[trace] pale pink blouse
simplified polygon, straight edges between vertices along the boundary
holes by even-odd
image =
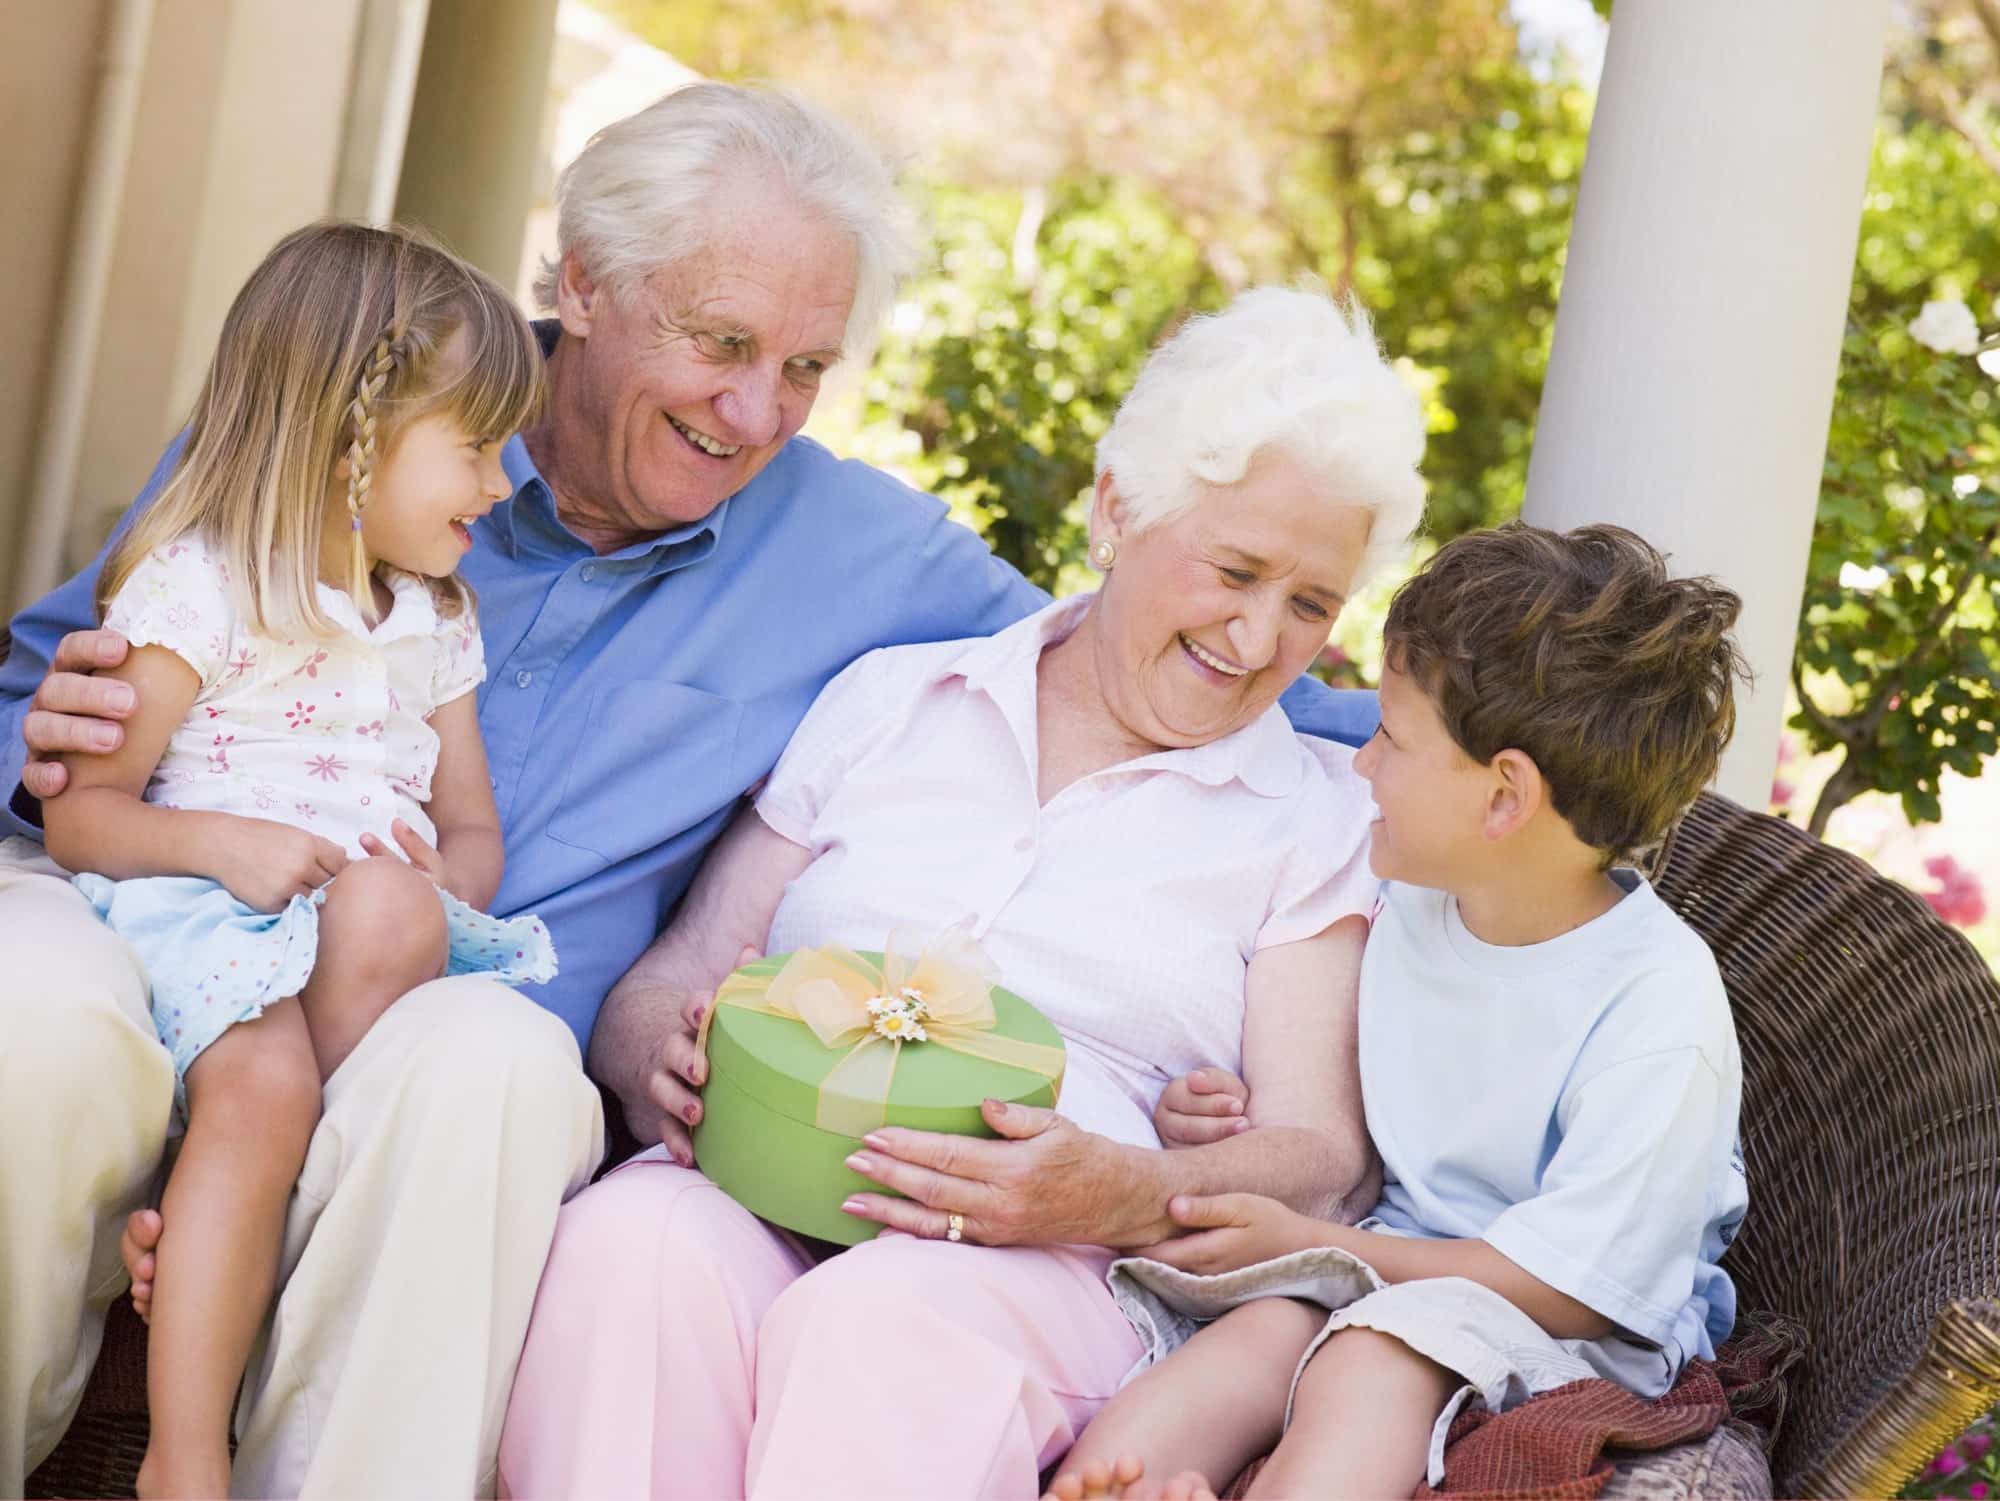
[[[768,939],[770,953],[830,943],[877,950],[893,932],[934,933],[966,918],[1006,986],[1038,1006],[1062,1032],[1070,1055],[1059,1108],[1080,1126],[1128,1144],[1158,1146],[1150,1113],[1171,1078],[1209,1062],[1240,1070],[1247,963],[1259,948],[1311,938],[1345,915],[1368,913],[1378,884],[1366,864],[1372,801],[1347,748],[1296,734],[1275,706],[1245,728],[1202,747],[1155,753],[1090,774],[1038,805],[1036,690],[1040,653],[1075,630],[1091,600],[1061,600],[993,637],[875,650],[830,682],[801,725],[756,804],[766,824],[815,856],[784,894]]]

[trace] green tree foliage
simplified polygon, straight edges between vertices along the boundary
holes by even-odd
[[[1491,82],[1487,112],[1375,144],[1362,155],[1356,175],[1353,285],[1373,314],[1385,346],[1409,361],[1427,398],[1431,432],[1424,468],[1430,489],[1427,529],[1441,540],[1518,514],[1550,344],[1571,213],[1588,131],[1590,99],[1572,84],[1536,80],[1520,67],[1509,67]]]
[[[1189,313],[1218,305],[1245,283],[1313,274],[1360,297],[1427,405],[1428,532],[1440,539],[1513,516],[1520,507],[1591,111],[1587,92],[1518,56],[1504,0],[1028,0],[1004,7],[939,7],[926,0],[603,0],[704,71],[794,82],[915,150],[935,231],[935,263],[910,291],[866,381],[863,450],[951,500],[1007,559],[1052,588],[1078,583],[1094,446],[1151,347]],[[1898,793],[1912,819],[1935,818],[1943,769],[1975,773],[1994,748],[1993,546],[1996,385],[1966,356],[1937,356],[1903,331],[1926,299],[1963,297],[1990,326],[2000,317],[2000,0],[1908,0],[1889,49],[1885,113],[1873,164],[1799,641],[1800,727],[1815,747],[1846,752],[1812,822],[1869,786]]]
[[[1882,133],[1874,161],[1815,530],[1794,675],[1802,710],[1794,721],[1814,749],[1844,753],[1812,812],[1809,827],[1819,834],[1834,809],[1870,787],[1897,794],[1912,822],[1937,820],[1939,778],[1946,768],[1974,777],[2000,744],[2000,638],[1994,619],[2000,592],[2000,390],[1970,355],[1940,353],[1911,338],[1907,326],[1927,298],[1961,298],[1989,310],[2000,287],[2000,221],[1987,171],[1963,137],[1921,118]]]
[[[939,234],[935,269],[909,289],[866,381],[866,413],[873,450],[949,501],[1007,560],[1052,589],[1081,555],[1096,445],[1151,347],[1170,323],[1196,308],[1218,305],[1224,294],[1196,244],[1153,194],[1129,184],[1073,183],[1058,190],[1040,215],[1033,251],[1015,249],[1025,208],[1021,192],[936,189],[928,196]]]

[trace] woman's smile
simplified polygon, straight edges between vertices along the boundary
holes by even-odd
[[[1204,648],[1184,631],[1178,638],[1181,646],[1200,674],[1211,681],[1224,684],[1238,681],[1249,675],[1250,669],[1218,655]]]

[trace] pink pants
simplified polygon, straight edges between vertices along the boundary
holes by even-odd
[[[501,1486],[512,1497],[839,1497],[1034,1498],[1042,1469],[1060,1458],[1142,1352],[1104,1284],[1110,1253],[1080,1248],[988,1248],[887,1234],[815,1266],[783,1235],[655,1149],[608,1176],[562,1209],[501,1437]]]

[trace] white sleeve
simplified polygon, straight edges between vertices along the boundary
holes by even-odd
[[[135,645],[161,645],[183,658],[199,676],[203,691],[213,688],[224,676],[235,615],[224,571],[197,539],[187,538],[155,549],[143,558],[107,604],[103,623]]]
[[[1326,771],[1311,774],[1298,827],[1275,884],[1269,911],[1255,941],[1255,950],[1312,938],[1346,915],[1370,916],[1381,884],[1369,866],[1369,832],[1373,803],[1365,783],[1351,769],[1351,752],[1331,758],[1302,736]]]
[[[894,707],[883,700],[894,692],[896,650],[880,649],[864,654],[829,681],[805,715],[756,800],[756,811],[768,826],[791,842],[810,849],[814,847],[813,830],[834,789],[859,756],[878,738]]]
[[[1709,1214],[1718,1131],[1734,1134],[1734,1121],[1724,1121],[1725,1083],[1699,1047],[1687,1046],[1618,1062],[1572,1088],[1558,1111],[1562,1136],[1536,1196],[1510,1207],[1491,1224],[1482,1238],[1532,1275],[1650,1342],[1665,1343],[1690,1296]]]
[[[441,618],[434,638],[435,659],[431,687],[431,707],[433,711],[474,689],[486,679],[486,669],[476,610],[469,605],[457,616]]]

